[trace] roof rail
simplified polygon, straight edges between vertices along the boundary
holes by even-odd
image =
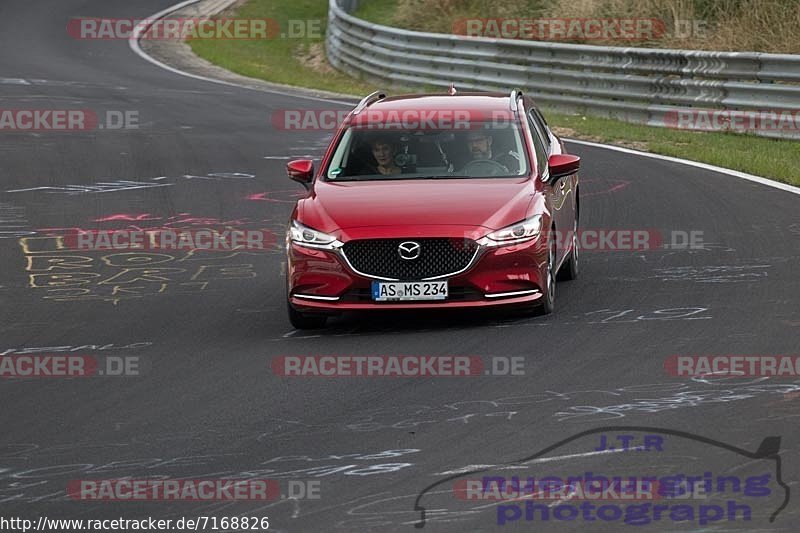
[[[516,113],[517,111],[517,99],[523,95],[522,91],[518,89],[513,89],[510,94],[510,103],[509,101],[510,110]]]
[[[364,109],[373,103],[386,97],[387,96],[385,91],[376,91],[363,98],[355,108],[353,111],[353,115],[357,115]]]

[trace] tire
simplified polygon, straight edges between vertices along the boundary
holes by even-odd
[[[578,223],[576,218],[573,229],[572,238],[572,250],[570,253],[569,257],[562,266],[558,274],[558,280],[568,281],[577,279],[579,271],[578,259],[579,259],[577,228]]]
[[[287,308],[289,320],[291,324],[294,328],[299,330],[314,329],[320,329],[325,327],[327,319],[327,317],[320,315],[310,315],[302,313],[294,309],[291,304],[287,301]]]
[[[546,315],[552,313],[555,308],[555,294],[557,274],[554,270],[556,266],[557,255],[556,244],[555,240],[551,238],[548,244],[549,253],[548,253],[547,276],[546,290],[543,296],[539,311],[540,315]],[[550,233],[555,233],[555,231]]]
[[[547,285],[540,300],[524,314],[530,316],[538,316],[547,315],[553,312],[555,308],[555,290],[557,273],[553,272],[556,260],[556,245],[555,240],[551,237],[548,242]],[[554,234],[553,230],[551,233]]]

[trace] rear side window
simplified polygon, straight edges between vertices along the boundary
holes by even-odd
[[[538,125],[531,117],[532,111],[527,114],[529,124],[533,139],[537,162],[537,167],[541,176],[544,176],[548,167],[549,143],[545,144],[544,138],[548,138],[545,136],[543,137]]]
[[[551,145],[550,139],[546,122],[540,112],[536,108],[532,108],[529,112],[529,116],[532,122],[536,125],[537,129],[540,133],[545,146],[549,152]]]

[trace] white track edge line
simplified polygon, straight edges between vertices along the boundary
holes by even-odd
[[[635,150],[627,148],[580,140],[564,138],[565,142],[607,149],[629,154],[681,164],[736,177],[796,194],[800,194],[800,187],[793,186],[785,183],[775,181],[747,173],[699,162],[674,157]]]
[[[173,12],[195,3],[197,3],[202,0],[186,0],[181,2],[145,18],[150,23],[143,25],[137,25],[128,40],[129,47],[134,53],[143,59],[167,71],[183,76],[200,80],[228,86],[298,98],[343,105],[349,106],[353,106],[353,103],[301,94],[296,94],[263,88],[256,88],[232,82],[191,73],[176,68],[168,65],[154,58],[143,51],[139,45],[141,34],[145,32],[156,20],[160,19]]]

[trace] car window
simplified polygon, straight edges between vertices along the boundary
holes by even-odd
[[[545,146],[549,154],[549,152],[551,145],[550,139],[546,122],[542,114],[536,108],[532,108],[529,112],[529,116],[535,126],[540,133]]]
[[[527,115],[531,131],[534,144],[539,172],[543,175],[546,171],[548,162],[549,150],[546,145],[535,121],[531,117],[530,111]]]
[[[526,154],[525,145],[518,122],[505,120],[466,123],[457,129],[399,129],[382,123],[380,128],[352,126],[346,130],[336,147],[325,174],[325,179],[332,181],[444,178],[482,178],[527,176],[530,167]]]

